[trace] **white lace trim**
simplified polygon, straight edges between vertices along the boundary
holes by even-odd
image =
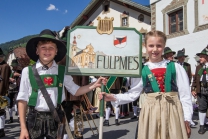
[[[151,71],[151,69],[160,68],[166,68],[168,62],[169,64],[170,60],[164,60],[162,61],[157,63],[147,62],[143,65],[147,65]]]

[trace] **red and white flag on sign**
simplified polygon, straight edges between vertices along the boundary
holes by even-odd
[[[127,36],[114,36],[114,46],[120,48],[122,48],[126,46],[127,42]]]

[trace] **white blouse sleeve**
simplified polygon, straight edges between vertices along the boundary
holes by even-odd
[[[113,101],[111,102],[114,107],[118,106],[119,105],[125,104],[135,101],[140,95],[143,89],[143,83],[141,78],[131,78],[131,89],[127,92],[123,94],[117,94],[113,96],[116,98],[116,101]]]
[[[176,80],[178,88],[179,95],[180,101],[181,101],[184,115],[185,122],[187,119],[187,121],[191,121],[193,112],[192,101],[191,96],[191,92],[190,88],[189,81],[187,74],[183,67],[181,66],[177,63],[175,63],[176,73]]]
[[[22,72],[21,76],[22,74],[20,85],[19,92],[17,98],[17,100],[22,100],[28,102],[30,93],[31,93],[30,90],[30,84],[28,72],[28,67],[25,67],[22,71]]]

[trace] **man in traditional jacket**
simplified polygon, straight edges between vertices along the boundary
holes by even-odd
[[[12,72],[9,79],[10,85],[8,93],[8,96],[10,100],[10,103],[8,107],[8,110],[10,118],[8,122],[6,123],[8,124],[13,123],[13,109],[12,109],[15,103],[16,103],[16,99],[15,99],[19,90],[20,80],[20,78],[22,70],[20,66],[19,67],[18,63],[16,59],[13,59],[11,64],[12,70]]]
[[[165,47],[164,50],[164,54],[163,55],[164,59],[166,59],[172,61],[173,61],[173,56],[174,56],[176,52],[171,50],[169,47]]]
[[[198,132],[199,134],[203,134],[207,131],[206,130],[204,126],[206,114],[208,107],[208,72],[208,44],[207,47],[200,52],[202,53],[197,53],[196,55],[200,57],[200,64],[196,67],[195,74],[192,85],[192,95],[195,97],[197,97],[197,99],[199,106],[198,108],[199,114],[200,128]]]
[[[192,75],[191,71],[191,67],[189,63],[185,62],[184,62],[186,57],[187,57],[189,56],[185,55],[185,49],[184,48],[181,50],[179,50],[175,58],[176,60],[177,58],[177,63],[179,63],[185,70],[189,78],[189,82],[191,83]]]
[[[5,56],[1,48],[0,49],[0,94],[1,96],[5,96],[7,93],[9,86],[9,79],[11,72],[10,66],[6,63],[4,59],[5,59]],[[4,137],[5,135],[4,129],[5,121],[5,111],[4,109],[0,109],[0,137]]]

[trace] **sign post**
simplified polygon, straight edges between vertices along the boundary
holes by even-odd
[[[100,119],[99,132],[99,139],[103,139],[103,126],[104,112],[104,96],[102,100],[100,100]],[[103,84],[101,87],[101,92],[105,92],[105,87]]]

